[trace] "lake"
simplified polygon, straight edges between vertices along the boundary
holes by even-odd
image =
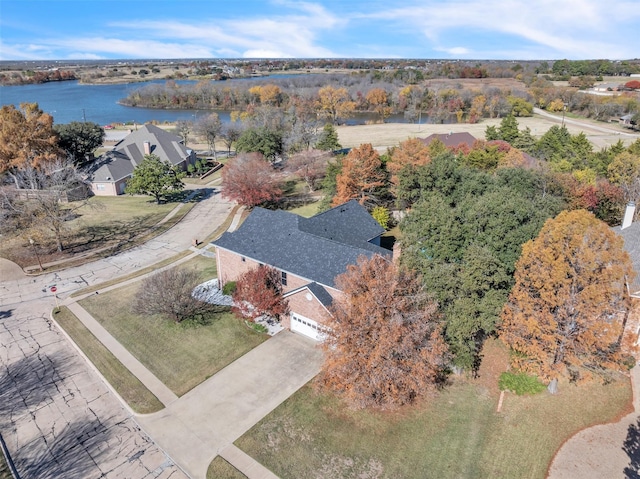
[[[134,122],[140,124],[155,120],[161,122],[173,122],[181,120],[194,121],[200,116],[208,114],[208,110],[172,110],[131,107],[119,104],[118,101],[128,96],[129,92],[150,83],[165,83],[165,80],[156,80],[148,82],[122,84],[86,85],[74,80],[30,85],[0,86],[0,105],[14,104],[17,108],[23,102],[37,103],[42,110],[52,115],[56,124],[67,123],[74,121],[89,121],[104,125],[115,122]],[[346,123],[351,124],[362,124],[376,117],[371,114],[362,114]],[[223,122],[230,122],[230,113],[225,111],[216,111]],[[386,122],[405,122],[402,115],[394,115]],[[181,84],[196,83],[195,81],[182,80],[175,82]]]

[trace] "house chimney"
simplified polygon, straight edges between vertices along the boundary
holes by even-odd
[[[635,202],[632,201],[627,204],[622,224],[621,229],[622,230],[629,227],[633,223],[633,219],[635,212],[635,206],[636,208]]]
[[[144,149],[144,154],[147,155],[151,154],[151,146],[149,141],[144,141],[143,145]]]

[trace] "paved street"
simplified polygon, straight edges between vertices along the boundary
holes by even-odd
[[[52,305],[50,301],[40,301],[24,305],[15,305],[0,312],[0,428],[17,468],[23,479],[42,479],[145,478],[182,479],[188,477],[140,429],[134,420],[47,317]],[[31,311],[43,311],[37,315]]]
[[[48,318],[56,302],[47,288],[56,284],[59,298],[64,298],[73,291],[139,270],[189,248],[194,237],[203,238],[215,230],[227,217],[233,206],[215,193],[196,205],[177,226],[145,244],[115,256],[59,272],[30,277],[24,276],[9,263],[0,264],[0,406],[0,431],[23,479],[59,478],[72,479],[111,478],[183,478],[187,477],[139,427],[118,401]]]

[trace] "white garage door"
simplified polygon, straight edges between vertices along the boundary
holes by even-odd
[[[322,326],[319,326],[317,322],[295,313],[291,313],[291,330],[298,333],[306,336],[318,341],[322,341],[324,338],[323,330]]]

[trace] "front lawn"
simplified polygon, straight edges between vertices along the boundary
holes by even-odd
[[[501,413],[496,412],[499,394],[496,387],[488,387],[486,371],[484,377],[477,381],[458,379],[442,393],[426,400],[421,404],[395,412],[352,411],[332,395],[317,392],[311,385],[305,386],[237,441],[235,444],[282,478],[315,477],[350,478],[355,477],[378,478],[544,478],[549,464],[557,450],[565,440],[584,427],[613,420],[628,410],[631,399],[631,388],[628,380],[624,379],[609,385],[592,384],[579,386],[561,383],[560,394],[554,396],[544,393],[533,396],[516,396],[508,393]],[[490,381],[496,384],[499,371],[495,371]]]
[[[251,330],[226,310],[212,314],[211,321],[204,325],[177,324],[157,316],[141,316],[131,312],[131,304],[141,284],[140,282],[108,292],[90,296],[80,302],[105,328],[166,385],[179,396],[184,394],[265,340],[267,336]],[[201,274],[203,281],[215,276],[215,261],[210,258],[198,257],[178,267],[195,267]]]
[[[181,219],[195,203],[183,204],[179,213],[159,228],[152,228],[180,203],[171,202],[158,205],[147,196],[123,196],[114,197],[92,197],[86,205],[73,212],[74,217],[65,223],[64,244],[66,250],[61,253],[56,252],[53,237],[45,230],[42,237],[36,236],[36,244],[32,248],[18,230],[15,234],[6,236],[0,249],[0,255],[23,266],[38,264],[34,249],[37,248],[41,261],[45,263],[73,256],[95,248],[120,247],[130,247],[144,240],[150,239],[149,232],[153,235],[160,234]],[[76,206],[73,202],[70,207]]]

